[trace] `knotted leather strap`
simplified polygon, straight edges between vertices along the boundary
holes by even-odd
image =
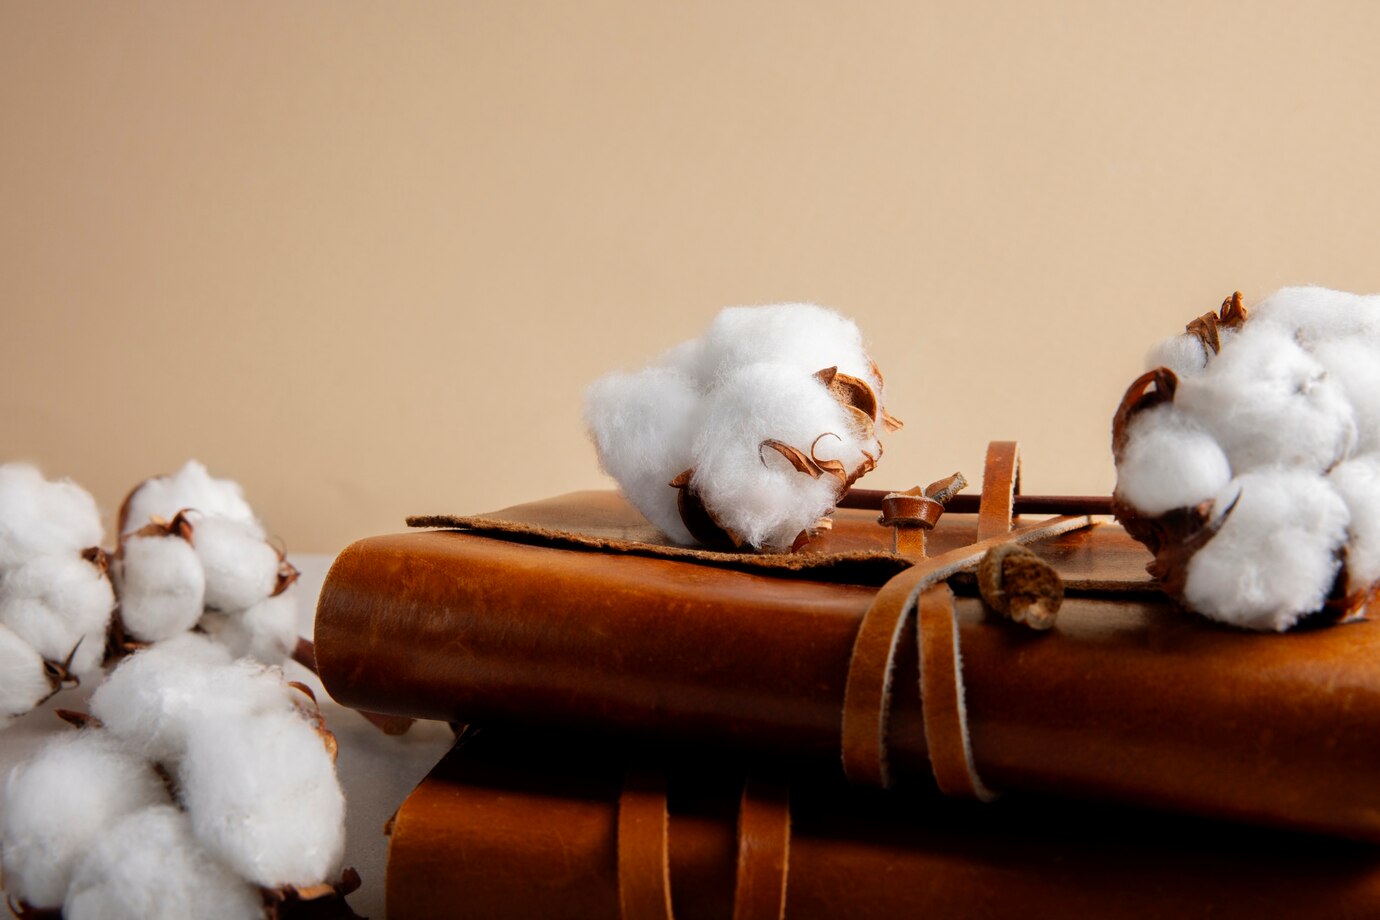
[[[982,490],[978,519],[977,541],[983,540],[1010,531],[1012,525],[1015,496],[1020,492],[1020,467],[1018,443],[1014,441],[994,441],[989,443],[985,460]]]
[[[845,686],[842,733],[843,768],[850,781],[886,787],[891,784],[886,749],[892,683],[896,654],[911,615],[922,592],[957,572],[975,567],[988,549],[1006,542],[1030,543],[1093,525],[1091,517],[1083,515],[1057,517],[1002,533],[934,557],[924,558],[888,581],[878,593],[863,618],[854,645]],[[958,670],[956,637],[954,641],[954,670]]]
[[[789,863],[790,819],[788,786],[751,778],[745,785],[740,807],[738,830],[738,855],[733,920],[780,920],[784,917]]]
[[[618,809],[617,854],[620,906],[622,920],[672,920],[672,908],[670,888],[667,799],[664,773],[635,768],[629,770],[624,782]]]

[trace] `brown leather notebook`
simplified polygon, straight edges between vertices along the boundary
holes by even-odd
[[[1135,812],[1085,808],[1055,801],[1011,801],[1001,810],[934,798],[916,800],[813,778],[774,783],[760,765],[748,775],[699,762],[692,753],[655,756],[645,750],[634,766],[617,747],[598,748],[560,737],[500,737],[483,732],[448,755],[405,801],[392,824],[387,880],[387,914],[395,920],[465,917],[522,920],[752,920],[925,917],[961,918],[1364,917],[1380,916],[1380,851],[1369,845]]]
[[[1143,571],[1150,556],[1115,524],[1076,517],[1011,520],[1011,479],[994,487],[988,476],[978,514],[944,514],[924,555],[898,555],[874,512],[840,510],[831,530],[793,555],[743,555],[669,546],[615,493],[580,493],[477,517],[426,520],[454,528],[366,538],[338,557],[323,587],[316,622],[316,658],[325,687],[342,704],[373,711],[457,722],[581,730],[604,736],[670,740],[840,764],[854,782],[883,786],[932,783],[953,796],[986,799],[1008,788],[1077,796],[1380,841],[1380,624],[1365,622],[1277,635],[1248,634],[1175,610]],[[1054,629],[1037,634],[988,613],[964,579],[988,546],[1023,540],[1059,572],[1068,593]]]

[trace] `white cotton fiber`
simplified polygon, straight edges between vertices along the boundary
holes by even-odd
[[[1127,428],[1128,442],[1117,465],[1117,495],[1148,515],[1157,516],[1173,509],[1194,506],[1217,495],[1231,479],[1231,469],[1226,456],[1211,435],[1171,404],[1165,403],[1135,415]]]
[[[1225,348],[1201,375],[1182,381],[1173,403],[1215,437],[1237,474],[1274,464],[1323,472],[1349,453],[1357,441],[1356,419],[1341,387],[1328,376],[1323,366],[1285,333],[1270,327],[1254,327],[1249,321],[1230,348]]]
[[[1322,343],[1314,349],[1313,356],[1322,366],[1330,379],[1336,383],[1351,406],[1357,427],[1357,440],[1353,453],[1360,454],[1380,450],[1380,342],[1368,342],[1359,338],[1333,340]]]
[[[1217,509],[1226,509],[1237,494],[1236,505],[1219,532],[1190,559],[1184,600],[1195,610],[1214,619],[1251,629],[1285,630],[1305,614],[1321,608],[1334,582],[1349,521],[1347,506],[1326,481],[1310,470],[1264,469],[1240,475],[1217,499]]]
[[[284,884],[310,885],[336,876],[344,848],[344,802],[332,759],[314,728],[296,713],[280,713],[248,719],[230,719],[196,725],[188,737],[188,752],[178,770],[183,802],[189,812],[196,837],[206,849],[248,880],[271,888]]]
[[[1371,454],[1354,458],[1338,465],[1328,476],[1328,482],[1346,504],[1350,514],[1347,549],[1345,558],[1350,591],[1359,590],[1380,578],[1380,456]]]
[[[1295,286],[1281,289],[1251,309],[1249,326],[1272,327],[1294,338],[1310,350],[1323,342],[1356,337],[1369,342],[1374,346],[1380,342],[1380,296],[1366,296],[1314,286]]]
[[[280,561],[277,551],[265,541],[258,527],[235,519],[212,515],[197,514],[190,517],[194,527],[192,543],[205,575],[205,606],[227,612],[244,610],[268,598],[277,586]]]
[[[688,544],[696,542],[682,523],[677,506],[678,490],[669,485],[672,479],[693,465],[691,441],[699,426],[700,398],[693,381],[682,372],[668,367],[651,367],[636,373],[612,373],[595,382],[586,392],[584,420],[594,440],[603,469],[620,483],[626,496],[641,513],[676,542]]]
[[[841,459],[850,470],[861,461],[863,445],[850,431],[853,422],[821,382],[786,365],[756,364],[728,374],[705,400],[704,414],[694,445],[696,463],[691,485],[700,494],[707,510],[720,525],[755,547],[788,548],[801,531],[811,527],[836,504],[841,482],[828,474],[814,478],[795,469],[779,452],[761,447],[768,438],[780,441],[820,460]]]
[[[0,729],[6,727],[13,718],[29,711],[50,694],[52,688],[46,674],[42,658],[27,642],[0,624]]]
[[[265,535],[237,482],[212,478],[204,465],[190,459],[176,474],[147,480],[135,489],[126,502],[123,534],[140,529],[154,517],[170,520],[181,510],[190,509],[239,521],[253,527],[261,538]]]
[[[39,556],[11,570],[0,581],[0,622],[22,637],[45,658],[55,662],[63,662],[85,635],[104,632],[115,604],[114,592],[109,579],[100,568],[76,554]]]
[[[1166,367],[1173,371],[1179,379],[1185,379],[1200,374],[1209,364],[1209,351],[1198,336],[1189,334],[1180,334],[1165,339],[1152,348],[1147,354],[1144,367],[1149,370],[1160,367]]]
[[[880,397],[882,388],[863,347],[861,333],[854,322],[833,311],[816,305],[798,303],[767,306],[726,308],[717,315],[702,340],[698,356],[698,375],[702,389],[713,389],[734,372],[753,364],[764,363],[784,364],[808,374],[836,365],[840,372],[866,380]]]
[[[84,489],[68,480],[47,481],[37,469],[25,464],[12,463],[0,465],[0,573],[41,555],[77,555],[84,549],[100,545],[103,530],[94,500]]]
[[[229,614],[212,611],[205,613],[199,623],[199,627],[236,657],[248,657],[268,665],[281,665],[292,653],[298,642],[296,589],[290,588],[282,594],[265,599],[247,610]]]
[[[0,820],[7,894],[38,908],[60,907],[74,870],[83,853],[124,815],[169,800],[164,785],[148,763],[125,752],[113,738],[96,729],[61,735],[41,749],[32,759],[12,770],[5,785],[3,813]]]
[[[64,920],[246,920],[263,917],[260,892],[206,853],[195,840],[188,816],[172,806],[154,806],[130,814],[117,821],[84,855],[74,872],[63,909]]]
[[[91,710],[111,732],[144,757],[166,764],[176,763],[185,755],[188,734],[198,725],[210,725],[256,717],[266,713],[290,713],[294,711],[293,692],[278,675],[250,662],[234,662],[226,648],[204,636],[186,633],[141,651],[123,661],[97,690],[91,700]]]
[[[191,628],[201,616],[204,607],[205,577],[196,552],[187,541],[176,535],[127,536],[123,538],[122,553],[115,570],[118,574],[121,615],[126,631],[136,639],[147,642],[165,639]]]

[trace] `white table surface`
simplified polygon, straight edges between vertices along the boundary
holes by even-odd
[[[387,840],[381,829],[413,788],[450,747],[453,737],[447,724],[418,721],[404,736],[388,737],[354,712],[332,703],[313,674],[291,661],[286,668],[289,678],[310,684],[317,693],[326,722],[339,741],[337,771],[347,799],[347,839],[345,865],[355,867],[362,875],[362,887],[348,899],[357,914],[376,919],[384,917],[384,880]],[[57,708],[86,711],[90,687],[62,692],[0,733],[0,776],[6,776],[15,764],[25,761],[48,736],[73,730],[52,713]],[[291,560],[302,572],[298,587],[300,634],[311,637],[317,596],[331,560],[331,556],[290,554]]]

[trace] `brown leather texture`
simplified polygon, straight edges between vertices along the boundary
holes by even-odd
[[[761,779],[777,769],[704,763],[690,751],[667,755],[666,798],[645,807],[667,817],[664,836],[630,840],[626,822],[628,761],[615,745],[596,747],[568,737],[514,737],[485,732],[448,756],[404,803],[393,824],[387,875],[387,914],[394,920],[437,920],[460,916],[498,920],[632,920],[619,892],[669,884],[669,915],[679,920],[822,920],[912,917],[970,918],[1160,917],[1353,918],[1380,916],[1380,855],[1372,846],[1145,813],[1083,808],[1064,801],[1007,800],[997,806],[879,794],[814,777],[796,777],[788,790]],[[637,846],[651,848],[641,859],[623,855]],[[651,881],[624,877],[629,872],[650,872]],[[744,889],[758,891],[762,900],[748,900]],[[642,749],[638,771],[650,769]]]
[[[322,590],[316,629],[316,657],[325,686],[340,703],[373,711],[470,723],[578,729],[604,735],[673,740],[838,762],[842,752],[845,692],[860,628],[879,595],[875,571],[840,565],[798,571],[590,546],[535,533],[419,531],[361,540],[338,557]],[[958,596],[951,609],[962,725],[948,725],[941,773],[959,750],[972,776],[993,791],[1037,790],[1380,840],[1380,624],[1369,622],[1277,635],[1247,634],[1184,614],[1127,576],[1150,557],[1113,525],[1103,524],[1032,545],[1064,575],[1069,591],[1054,629],[1039,635],[986,613],[976,597]],[[899,782],[934,782],[925,739],[955,707],[927,720],[921,698],[918,630],[878,659],[891,677],[874,737]],[[619,519],[618,498],[596,493],[527,507],[523,517],[578,529],[577,521]],[[945,515],[932,535],[937,555],[971,542],[977,531],[972,515]],[[866,527],[837,525],[825,539],[850,548],[866,537]],[[871,523],[873,541],[891,537]],[[952,746],[966,736],[970,754]]]

